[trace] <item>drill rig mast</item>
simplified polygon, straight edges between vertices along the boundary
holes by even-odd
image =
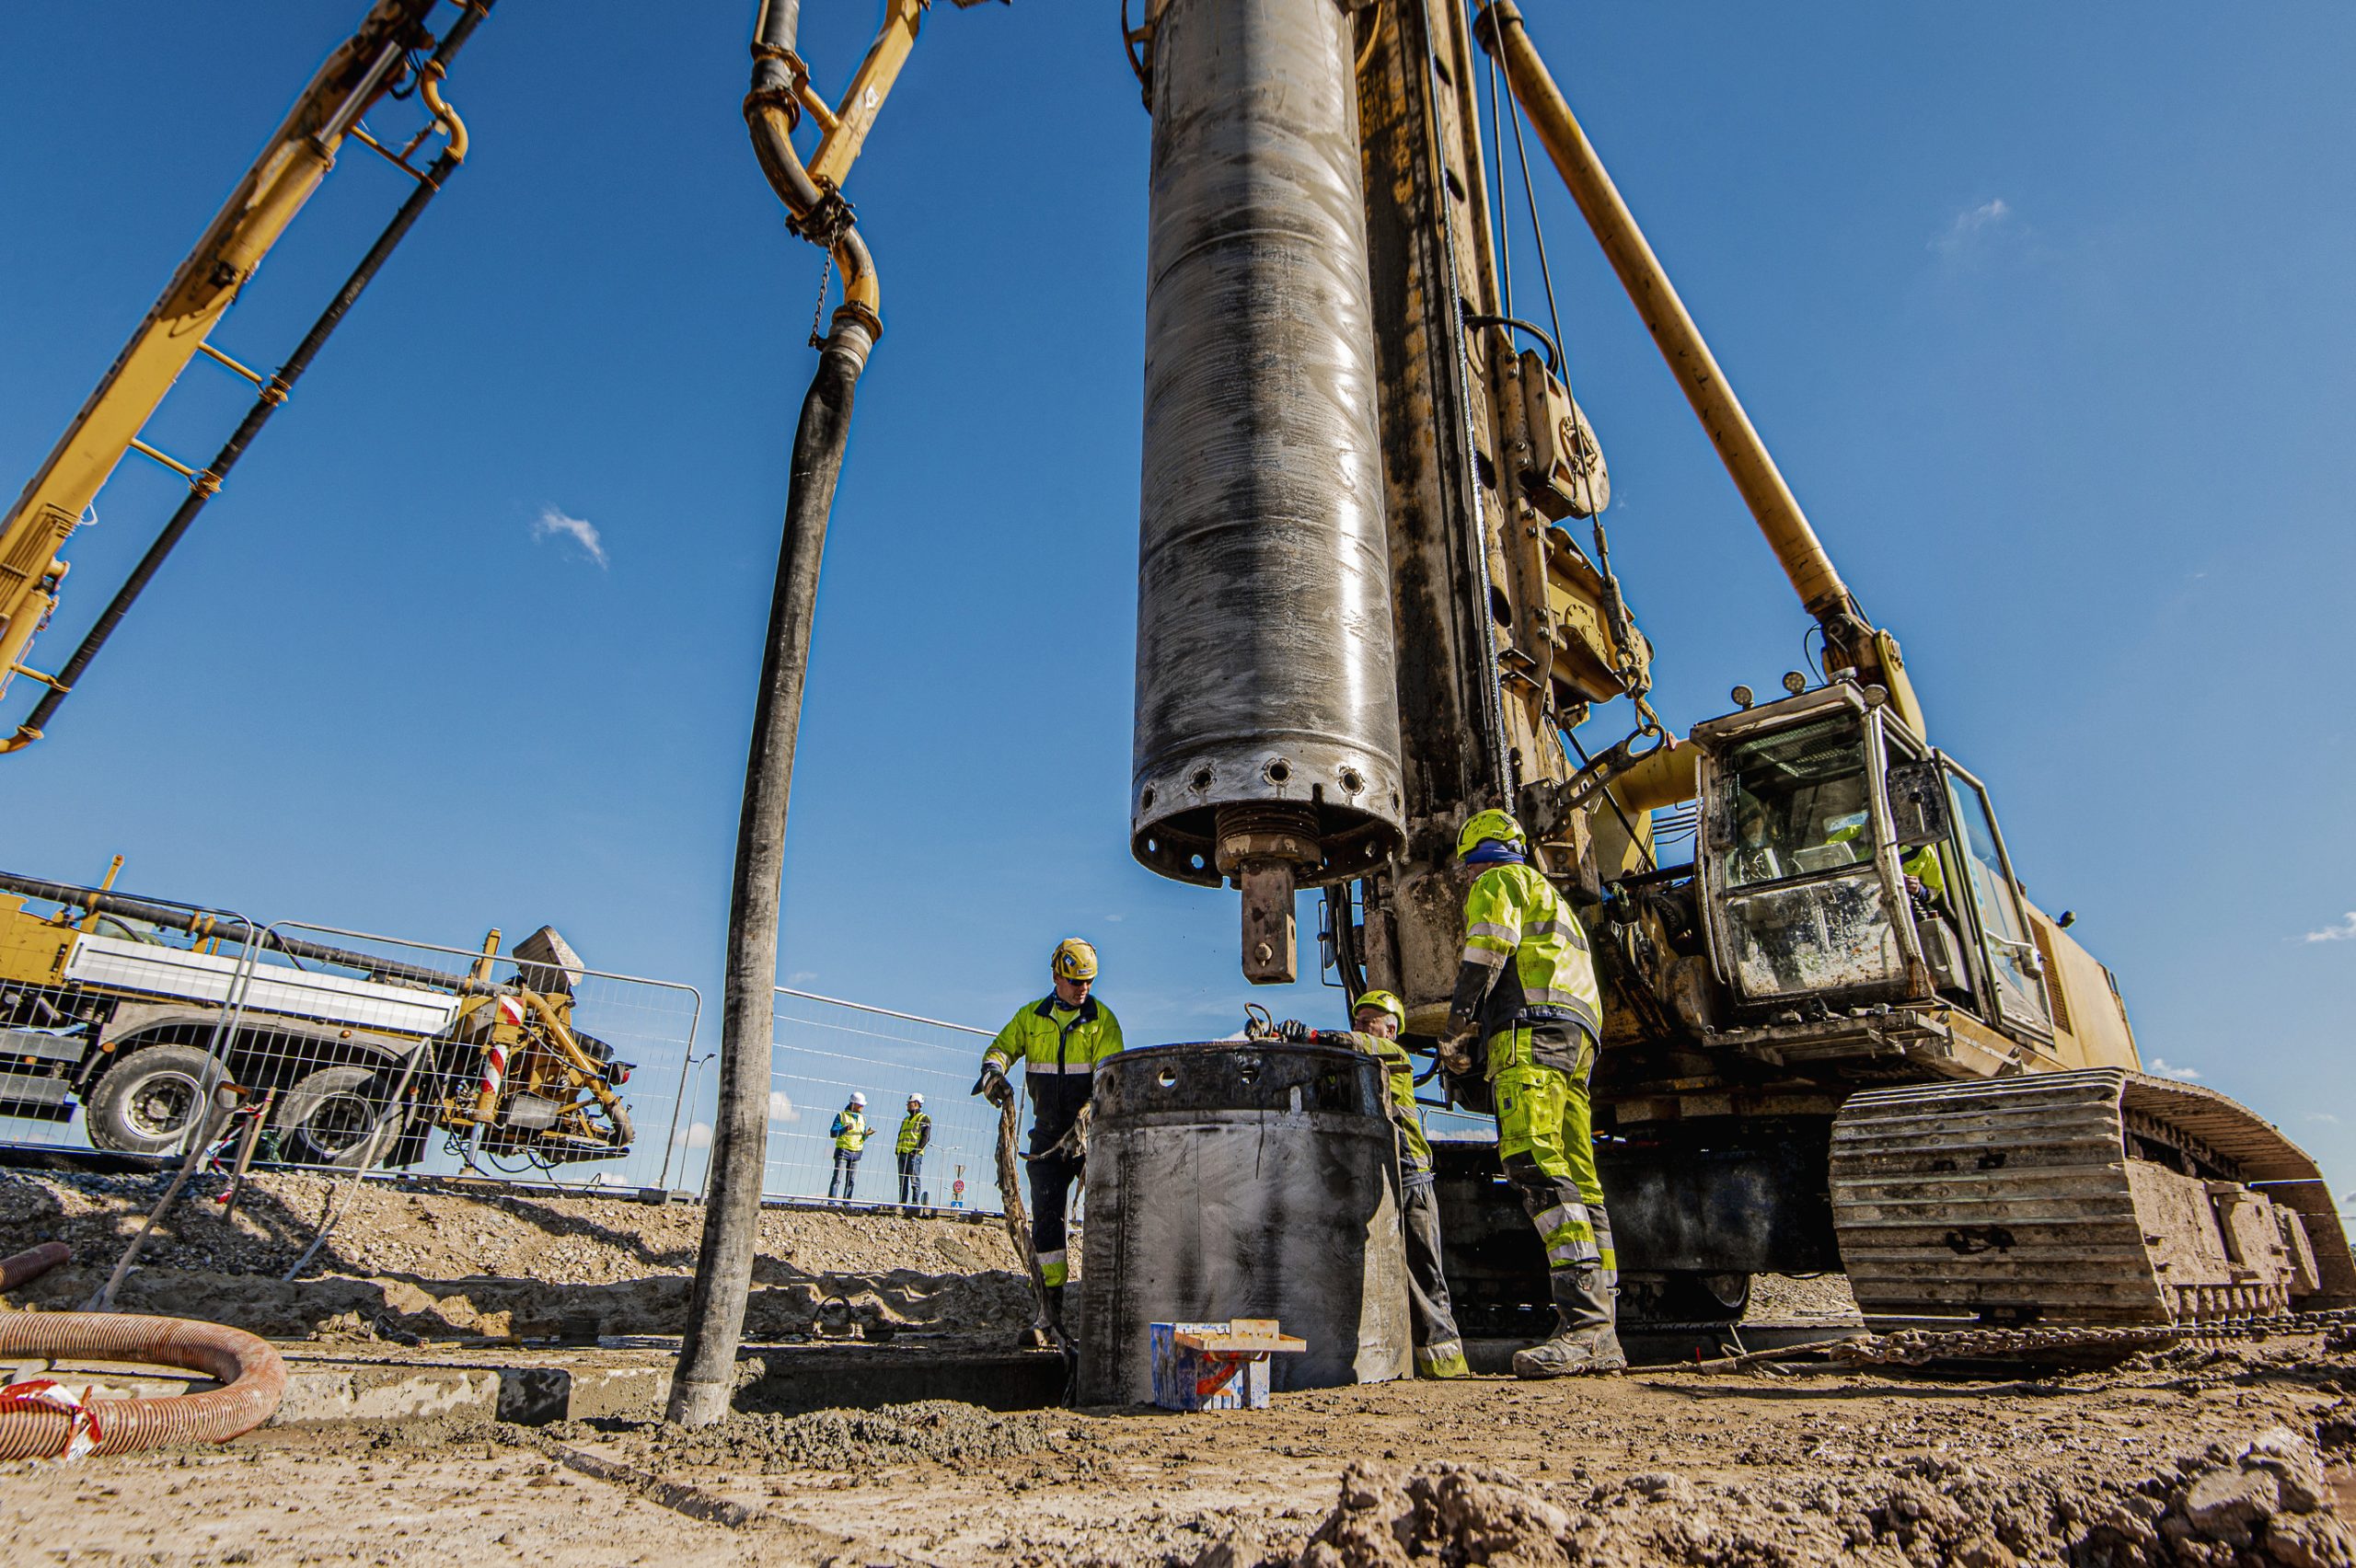
[[[2223,1097],[2143,1077],[2110,974],[2026,899],[1981,782],[1930,744],[1898,648],[1843,582],[1540,59],[1511,0],[1480,0],[1477,18],[1441,0],[1161,0],[1138,35],[1155,122],[1133,851],[1162,875],[1242,891],[1246,977],[1291,980],[1293,887],[1323,886],[1345,986],[1404,997],[1411,1033],[1438,1033],[1463,940],[1453,831],[1475,808],[1511,806],[1591,933],[1609,1006],[1595,1087],[1601,1166],[1634,1317],[1739,1315],[1750,1274],[1844,1268],[1867,1310],[2154,1322],[2356,1299],[2356,1269],[2316,1167],[2280,1133]],[[1506,320],[1472,71],[1475,40],[1496,57],[1826,643],[1826,683],[1786,678],[1787,696],[1666,735],[1645,701],[1652,650],[1633,626],[1598,527],[1591,555],[1557,524],[1600,512],[1608,497],[1593,435],[1527,329]],[[1631,697],[1639,730],[1585,767],[1566,755],[1592,703]],[[1653,865],[1649,810],[1691,801],[1698,824],[1693,865]],[[1495,1189],[1472,1170],[1460,1203]]]

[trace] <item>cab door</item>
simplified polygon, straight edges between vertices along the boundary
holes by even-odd
[[[1962,901],[1970,916],[1988,986],[1983,989],[1994,1016],[1988,1020],[2008,1032],[2049,1043],[2054,1033],[2041,959],[2027,923],[2023,901],[1984,785],[1943,754],[1939,758],[1947,775],[1954,823],[1953,840],[1969,893]]]

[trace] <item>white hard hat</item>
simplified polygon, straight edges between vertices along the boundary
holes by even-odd
[[[922,1093],[913,1092],[908,1097],[908,1101],[911,1105],[921,1106],[923,1102]]]
[[[854,1106],[864,1106],[867,1099],[861,1091],[853,1091],[849,1097],[849,1103]]]

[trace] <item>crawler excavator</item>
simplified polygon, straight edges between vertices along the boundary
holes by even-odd
[[[1555,86],[1511,0],[1157,0],[1131,40],[1154,121],[1133,827],[1136,858],[1167,877],[1240,890],[1245,975],[1293,979],[1295,888],[1325,888],[1327,946],[1348,991],[1393,990],[1427,1042],[1443,1025],[1462,935],[1452,835],[1472,810],[1511,805],[1593,937],[1608,1005],[1595,1091],[1600,1156],[1631,1319],[1733,1319],[1755,1274],[1843,1270],[1867,1313],[2081,1324],[2196,1321],[2356,1302],[2349,1247],[2316,1164],[2276,1129],[2219,1093],[2145,1074],[2111,974],[2024,895],[1983,784],[1931,741],[1898,644],[1846,587]],[[1823,640],[1825,675],[1669,736],[1646,700],[1653,651],[1634,625],[1600,525],[1607,471],[1545,331],[1505,317],[1493,203],[1516,122],[1481,133],[1476,47],[1494,61],[1664,354]],[[1467,1330],[1508,1332],[1546,1303],[1542,1260],[1485,1148],[1442,1150],[1449,1270]],[[1636,732],[1589,759],[1570,737],[1596,705],[1633,698]],[[1691,863],[1658,863],[1650,813],[1668,807],[1694,824]]]

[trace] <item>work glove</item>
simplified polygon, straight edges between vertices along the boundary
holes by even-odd
[[[983,1097],[993,1106],[1002,1108],[1011,1101],[1012,1088],[1001,1067],[993,1060],[985,1064],[980,1076],[972,1092]]]
[[[1299,1020],[1288,1019],[1276,1025],[1276,1032],[1282,1039],[1289,1043],[1307,1043],[1312,1032],[1307,1025]]]
[[[1470,1074],[1474,1066],[1472,1049],[1476,1034],[1475,1027],[1452,1021],[1450,1031],[1439,1040],[1438,1053],[1440,1063],[1448,1072],[1461,1076]]]

